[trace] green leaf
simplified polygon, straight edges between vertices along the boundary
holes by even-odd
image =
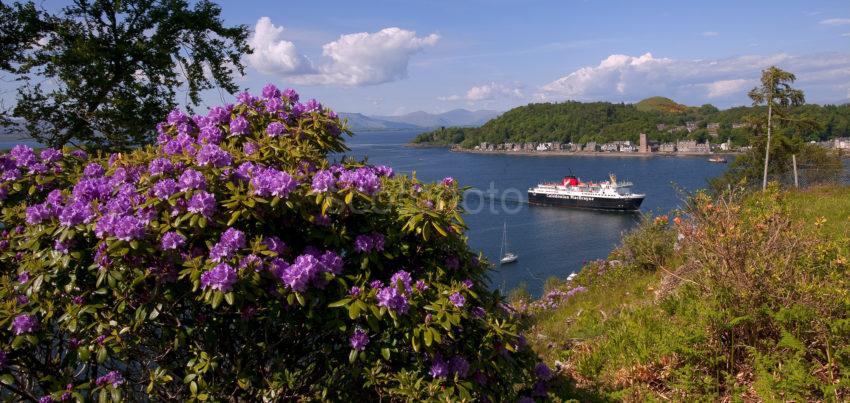
[[[381,349],[381,353],[383,357],[385,360],[389,360],[390,358],[390,352],[389,348],[385,347]]]
[[[350,363],[354,363],[356,361],[357,357],[357,351],[353,349],[351,349],[349,356],[349,361]]]
[[[218,307],[222,301],[224,297],[224,294],[220,292],[216,291],[214,291],[212,304],[212,308],[214,309]]]
[[[344,299],[334,302],[328,305],[329,308],[333,308],[345,306],[351,301],[351,298],[344,298]]]
[[[225,301],[230,305],[232,306],[234,303],[234,293],[230,292],[229,292],[224,295],[224,297]]]
[[[424,333],[424,339],[425,345],[429,347],[431,346],[433,342],[433,338],[432,329],[429,328],[428,327]]]
[[[360,306],[357,304],[350,304],[348,308],[349,317],[353,320],[357,318],[360,312]]]

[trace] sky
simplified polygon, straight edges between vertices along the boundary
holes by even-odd
[[[304,98],[315,98],[338,111],[382,115],[397,115],[420,110],[436,113],[458,108],[505,110],[531,102],[590,101],[634,102],[658,94],[692,106],[711,103],[722,108],[749,103],[745,93],[756,84],[761,70],[773,64],[798,75],[797,87],[805,91],[808,103],[842,103],[850,101],[850,1],[517,1],[506,0],[350,1],[220,1],[225,23],[248,25],[254,54],[245,57],[246,73],[237,84],[256,93],[266,82],[297,89]],[[231,97],[213,92],[205,94],[204,103],[212,107]]]

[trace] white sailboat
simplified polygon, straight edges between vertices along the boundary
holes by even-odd
[[[505,221],[503,232],[503,239],[500,252],[500,264],[507,264],[515,262],[519,256],[511,252],[507,251],[507,240],[506,223]]]

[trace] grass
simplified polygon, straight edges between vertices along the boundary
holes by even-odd
[[[670,286],[671,273],[689,259],[669,250],[669,259],[648,265],[639,252],[652,248],[652,242],[634,242],[654,236],[649,225],[643,225],[637,232],[624,238],[624,245],[612,252],[611,259],[623,260],[622,264],[603,270],[597,265],[586,266],[570,287],[581,284],[589,291],[574,295],[556,308],[531,314],[527,334],[532,347],[551,366],[558,366],[567,379],[554,388],[549,396],[558,399],[577,398],[582,401],[709,400],[842,400],[850,387],[850,331],[836,330],[850,321],[845,314],[827,310],[830,305],[817,301],[829,299],[828,295],[850,295],[846,282],[834,278],[846,277],[847,263],[819,263],[814,266],[798,265],[796,270],[809,271],[811,284],[791,285],[777,292],[797,293],[808,300],[793,308],[726,307],[715,298],[730,288],[707,289],[706,283],[678,282]],[[846,258],[850,245],[850,187],[820,187],[785,192],[782,197],[792,220],[803,223],[801,234],[779,233],[784,237],[800,236],[819,240],[817,245],[840,245]],[[804,322],[786,326],[787,319],[797,309],[825,309],[805,323],[833,326],[832,332],[813,334]],[[752,319],[734,312],[767,309],[768,315]],[[734,339],[754,329],[768,329],[747,341]],[[830,338],[825,349],[817,345],[822,337]],[[832,291],[817,285],[818,275],[824,282]],[[748,324],[748,320],[762,320],[761,324]],[[841,351],[842,359],[833,357]],[[706,235],[705,242],[714,241]]]

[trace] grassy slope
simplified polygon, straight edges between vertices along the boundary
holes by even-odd
[[[583,401],[666,399],[700,399],[713,400],[722,397],[753,397],[759,387],[751,372],[725,382],[727,390],[717,390],[720,380],[709,378],[700,363],[717,362],[725,358],[700,347],[709,339],[706,331],[712,312],[699,302],[698,292],[687,284],[680,286],[675,298],[656,298],[656,292],[666,271],[624,270],[612,280],[589,286],[588,292],[576,295],[554,310],[533,316],[528,334],[531,344],[549,364],[561,363],[562,370],[573,380],[555,392],[560,396],[577,397]],[[797,219],[804,222],[807,231],[816,231],[833,240],[846,240],[850,219],[850,187],[788,192],[786,199],[790,210]],[[598,270],[595,266],[589,266],[583,271],[584,282]],[[661,267],[675,267],[679,262],[671,261]]]

